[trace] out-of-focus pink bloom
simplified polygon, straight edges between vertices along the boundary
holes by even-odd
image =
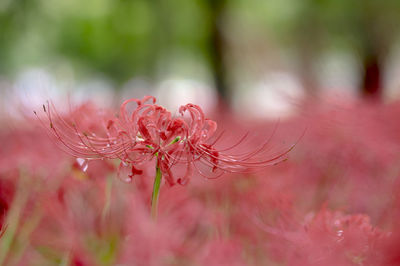
[[[218,241],[214,241],[209,243],[205,249],[200,255],[199,261],[200,265],[217,266],[241,266],[248,265],[243,258],[242,249],[243,249],[241,244],[234,241],[224,241],[220,240]]]
[[[359,264],[366,265],[381,265],[384,260],[382,252],[382,246],[387,240],[389,235],[371,225],[368,215],[345,215],[340,212],[327,211],[324,207],[320,212],[310,219],[296,231],[292,231],[281,229],[277,229],[266,226],[264,230],[276,237],[275,244],[271,244],[272,248],[279,252],[289,265],[355,265]]]
[[[108,111],[102,114],[91,109],[86,114],[73,112],[70,116],[65,118],[58,114],[54,106],[49,104],[43,107],[50,124],[50,131],[68,152],[75,157],[87,160],[94,159],[120,159],[119,173],[126,171],[129,167],[128,175],[130,179],[135,175],[139,175],[143,173],[137,166],[156,158],[158,166],[168,184],[172,185],[176,183],[186,184],[190,177],[194,168],[202,175],[206,177],[217,177],[226,172],[246,172],[261,168],[284,160],[290,149],[284,151],[275,155],[267,154],[268,140],[256,149],[236,154],[232,154],[233,149],[243,143],[247,135],[243,136],[237,143],[226,148],[216,148],[218,140],[223,136],[216,134],[217,126],[216,122],[206,118],[201,108],[193,104],[184,105],[179,110],[180,116],[174,117],[163,107],[155,104],[156,100],[153,96],[146,96],[142,100],[132,99],[126,101],[121,105],[119,114],[114,117],[110,116]],[[138,105],[131,113],[127,111],[128,104],[133,102]],[[177,167],[180,177],[176,179],[173,174],[172,167]],[[91,118],[82,125],[79,121],[86,116]],[[85,109],[85,105],[81,109]]]

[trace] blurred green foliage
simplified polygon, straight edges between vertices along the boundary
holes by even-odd
[[[226,32],[231,32],[239,24],[261,38],[271,38],[280,46],[284,46],[311,57],[318,55],[319,51],[335,46],[358,51],[362,54],[371,47],[382,55],[397,38],[400,19],[400,1],[396,0],[217,0],[129,0],[88,0],[83,2],[76,0],[0,0],[0,74],[10,75],[27,66],[46,65],[65,63],[71,64],[79,75],[102,73],[117,83],[121,83],[136,75],[156,77],[160,68],[167,69],[183,58],[211,67],[213,54],[210,45],[214,27],[221,27]],[[223,2],[223,12],[216,13],[213,8],[217,2]],[[235,36],[227,40],[228,44],[242,36]]]
[[[17,70],[30,65],[50,64],[65,61],[74,65],[80,73],[93,72],[102,72],[117,82],[123,82],[135,75],[151,75],[156,72],[157,64],[163,57],[167,58],[177,50],[183,50],[193,54],[199,53],[204,56],[206,52],[205,43],[210,26],[208,22],[206,6],[201,0],[188,1],[182,0],[161,0],[157,1],[137,0],[89,0],[84,2],[76,0],[61,1],[43,0],[28,0],[6,1],[2,0],[0,7],[0,73],[11,74]]]

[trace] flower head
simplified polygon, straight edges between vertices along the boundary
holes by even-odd
[[[161,106],[156,104],[156,99],[151,96],[147,96],[142,99],[130,99],[123,102],[118,115],[113,116],[108,112],[104,111],[100,114],[87,105],[82,106],[77,112],[73,112],[67,117],[60,116],[53,105],[49,103],[43,109],[47,116],[50,126],[50,131],[57,141],[73,156],[84,159],[121,159],[119,170],[129,167],[129,178],[143,173],[137,168],[143,163],[156,159],[159,167],[168,184],[172,185],[176,183],[185,184],[189,179],[194,168],[203,176],[210,178],[219,176],[226,172],[246,172],[279,162],[283,160],[291,148],[273,156],[266,158],[266,148],[269,143],[269,139],[257,149],[238,154],[230,154],[232,150],[243,143],[247,136],[247,133],[236,143],[224,149],[215,148],[223,133],[216,135],[217,123],[207,118],[199,106],[192,104],[187,104],[180,107],[178,116],[172,116],[170,112]],[[172,169],[179,166],[185,169],[179,178],[174,177]],[[132,103],[136,103],[136,108],[129,113],[128,105]],[[93,119],[84,119],[83,110],[88,117]]]

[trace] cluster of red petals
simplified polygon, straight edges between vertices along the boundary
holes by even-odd
[[[75,157],[85,159],[121,159],[120,170],[129,166],[129,177],[143,173],[137,166],[156,158],[157,164],[166,180],[171,185],[177,183],[186,184],[195,168],[202,175],[206,177],[217,177],[226,172],[246,172],[283,161],[290,149],[275,155],[266,158],[265,152],[268,142],[267,141],[257,149],[239,154],[231,154],[233,148],[241,144],[247,135],[243,136],[238,142],[227,148],[220,149],[216,148],[216,144],[223,134],[216,134],[217,122],[206,118],[204,113],[198,105],[188,104],[180,107],[178,116],[174,116],[167,110],[161,106],[156,104],[156,99],[151,96],[147,96],[142,99],[129,99],[122,104],[118,115],[111,116],[106,113],[101,114],[90,109],[92,121],[83,125],[76,120],[83,120],[81,112],[65,117],[58,114],[54,106],[49,103],[43,108],[50,123],[50,131],[68,152]],[[180,177],[175,179],[171,168],[175,166],[181,166]],[[129,113],[127,106],[131,103],[136,103],[136,108]]]

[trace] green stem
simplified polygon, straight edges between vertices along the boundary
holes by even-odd
[[[160,187],[162,175],[161,170],[158,163],[158,159],[157,161],[156,168],[156,174],[154,182],[153,189],[151,205],[151,215],[154,220],[158,219],[157,218],[158,208],[158,203]]]

